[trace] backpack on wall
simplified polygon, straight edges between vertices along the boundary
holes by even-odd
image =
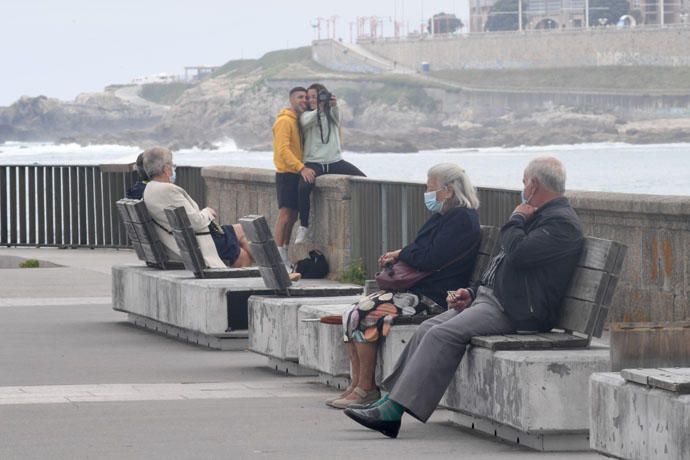
[[[325,278],[329,272],[329,266],[323,253],[317,250],[313,250],[309,252],[309,257],[298,261],[295,267],[295,271],[301,274],[302,278],[313,278],[311,279]]]

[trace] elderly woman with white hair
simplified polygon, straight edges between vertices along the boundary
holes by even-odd
[[[447,310],[447,292],[468,285],[478,251],[481,236],[478,212],[479,201],[475,190],[464,170],[456,164],[445,163],[432,166],[427,173],[427,190],[424,197],[426,207],[433,213],[419,231],[414,241],[403,248],[383,254],[378,261],[381,268],[387,269],[400,260],[419,272],[425,272],[429,274],[404,292],[394,291],[381,291],[364,298],[343,316],[343,324],[352,373],[350,386],[337,398],[326,402],[330,407],[343,408],[372,403],[381,396],[375,382],[376,357],[379,340],[387,335],[393,318],[400,315],[435,314]]]

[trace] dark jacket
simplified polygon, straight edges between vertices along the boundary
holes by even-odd
[[[126,191],[126,198],[131,199],[143,199],[143,194],[146,187],[148,181],[143,181],[139,180],[131,188]]]
[[[433,271],[443,267],[440,271],[433,273],[409,290],[412,292],[427,296],[443,307],[446,306],[447,291],[466,286],[469,282],[478,251],[478,241],[481,236],[478,211],[465,208],[456,207],[443,214],[435,213],[427,220],[418,233],[414,241],[402,249],[399,259],[420,271]],[[445,267],[449,262],[471,249],[467,255]]]
[[[494,284],[494,292],[508,316],[517,330],[534,331],[547,331],[553,328],[559,319],[559,308],[562,301],[579,258],[584,242],[580,220],[564,196],[553,200],[541,206],[529,220],[518,214],[512,215],[510,219],[501,229],[500,240],[505,257],[497,269]]]

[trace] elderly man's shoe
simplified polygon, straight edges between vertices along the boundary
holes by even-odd
[[[362,425],[370,429],[381,432],[383,434],[391,438],[397,438],[401,424],[401,419],[389,421],[382,419],[377,408],[369,409],[355,409],[347,408],[344,412],[347,416]]]

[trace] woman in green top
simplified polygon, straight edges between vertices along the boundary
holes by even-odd
[[[363,172],[350,163],[342,159],[341,138],[341,120],[336,98],[323,85],[314,83],[308,88],[307,101],[310,110],[304,112],[300,117],[300,126],[303,132],[304,144],[304,163],[307,174],[301,174],[299,182],[298,208],[300,221],[295,243],[302,243],[306,241],[309,230],[310,195],[315,183],[315,178],[324,174],[338,174],[358,176],[366,176]]]

